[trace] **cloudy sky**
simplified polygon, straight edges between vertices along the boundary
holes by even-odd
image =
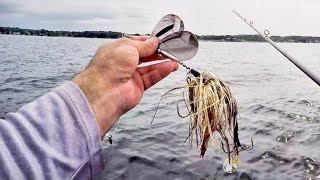
[[[86,30],[119,31],[127,33],[150,33],[157,22],[165,15],[169,13],[173,13],[179,15],[185,22],[186,29],[197,34],[213,34],[217,35],[232,34],[255,34],[251,29],[232,13],[233,8],[254,22],[255,26],[262,31],[268,29],[272,35],[307,35],[320,36],[320,0],[196,0],[163,0],[159,1],[149,0],[0,0],[0,26],[41,29],[42,28],[52,30],[72,30],[81,31]]]

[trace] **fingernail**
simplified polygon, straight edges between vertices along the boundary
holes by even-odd
[[[174,67],[173,71],[177,71],[179,68],[179,64],[175,62],[172,63],[176,63],[174,65]]]
[[[158,38],[156,37],[152,37],[148,39],[147,38],[146,42],[152,44],[158,44],[159,42],[158,43]]]

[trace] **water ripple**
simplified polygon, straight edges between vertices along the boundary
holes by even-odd
[[[177,115],[175,102],[182,98],[182,91],[178,91],[164,99],[159,108],[154,124],[150,124],[151,120],[161,96],[168,90],[174,87],[186,85],[186,71],[182,68],[171,74],[154,87],[146,91],[140,104],[122,117],[117,131],[113,136],[114,142],[111,146],[106,138],[103,142],[103,148],[106,167],[96,179],[112,179],[116,180],[131,179],[162,179],[166,180],[223,179],[314,179],[319,177],[320,122],[320,89],[293,66],[289,66],[276,51],[271,51],[269,46],[265,43],[246,43],[202,42],[201,47],[196,57],[185,63],[200,71],[212,71],[229,85],[239,105],[239,133],[241,142],[249,142],[252,135],[254,142],[254,147],[252,151],[241,151],[239,169],[233,174],[225,174],[222,168],[222,163],[226,155],[216,146],[212,147],[202,160],[199,156],[198,147],[182,143],[188,135],[188,119],[181,119]],[[73,75],[86,67],[98,47],[102,44],[112,40],[56,37],[8,36],[0,35],[0,117],[4,117],[5,113],[15,111],[23,105],[35,99],[65,81],[70,79]],[[295,53],[304,59],[303,63],[320,73],[319,58],[319,52],[320,44],[290,44],[282,43],[283,48]]]

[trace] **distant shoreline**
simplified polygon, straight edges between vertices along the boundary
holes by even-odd
[[[122,37],[123,33],[119,32],[109,31],[53,31],[42,29],[38,30],[30,29],[23,29],[15,27],[0,27],[0,34],[16,35],[39,36],[67,37],[71,37],[94,38],[101,38],[116,39]],[[266,42],[263,38],[258,35],[197,35],[199,40],[219,42]],[[277,42],[300,43],[320,43],[320,37],[310,36],[272,36],[270,37],[273,41]],[[135,35],[141,35],[136,33]]]

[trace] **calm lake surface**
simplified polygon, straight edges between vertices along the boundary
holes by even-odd
[[[181,99],[179,92],[174,96],[169,96],[164,99],[153,124],[150,123],[160,97],[169,89],[186,84],[185,77],[186,71],[182,68],[146,92],[139,105],[121,118],[116,132],[113,136],[113,145],[109,144],[107,138],[103,142],[106,168],[96,179],[133,179],[137,180],[176,179],[186,180],[191,179],[309,179],[320,178],[320,88],[303,74],[279,53],[267,43],[241,43],[219,42],[201,42],[199,51],[195,58],[185,63],[201,71],[212,71],[227,83],[238,102],[240,114],[239,121],[239,133],[241,142],[248,145],[252,136],[254,143],[253,151],[240,151],[240,164],[236,172],[232,174],[225,174],[221,166],[227,156],[217,147],[211,148],[203,159],[199,157],[199,152],[196,147],[189,147],[188,142],[180,148],[188,134],[188,119],[181,119],[176,112],[176,103],[168,103]],[[70,78],[76,73],[84,69],[98,47],[102,44],[113,40],[54,37],[41,37],[0,35],[0,117],[4,117],[7,112],[15,111],[23,105],[34,100]],[[291,44],[283,43],[279,45],[315,72],[320,75],[320,44]]]

